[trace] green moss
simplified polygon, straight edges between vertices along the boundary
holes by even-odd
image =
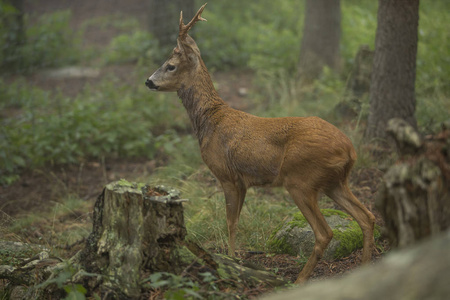
[[[293,215],[293,219],[287,223],[289,224],[291,229],[295,227],[303,228],[310,224],[306,221],[306,219],[301,212],[298,212]],[[345,219],[351,218],[349,215],[339,210],[329,209],[321,209],[321,213],[326,217],[328,217],[333,215],[337,215]],[[278,228],[277,232],[280,229]]]
[[[306,219],[301,212],[298,212],[293,215],[293,218],[288,224],[291,229],[295,227],[303,228],[307,226],[308,224],[307,220]]]
[[[239,265],[234,262],[233,258],[220,254],[215,254],[215,256],[218,260],[219,262],[219,266],[217,269],[218,274],[221,279],[230,279],[237,280],[239,283],[241,280],[240,275],[241,275],[243,268],[243,267]]]
[[[130,182],[124,179],[120,179],[120,180],[113,183],[115,187],[125,187],[134,189],[138,189],[140,190],[146,185],[143,183]]]
[[[292,255],[296,255],[296,254],[288,243],[286,243],[286,239],[287,238],[283,237],[280,239],[276,238],[274,234],[268,239],[267,243],[267,247],[273,252],[278,253],[284,253]]]
[[[333,230],[333,238],[340,242],[340,243],[334,254],[334,258],[340,258],[348,255],[356,249],[363,247],[363,236],[362,231],[356,221],[352,221],[347,227],[342,229],[337,228]]]
[[[346,227],[338,227],[333,230],[333,239],[334,239],[340,242],[338,247],[334,255],[334,258],[341,258],[346,256],[358,248],[362,248],[363,244],[363,236],[362,231],[357,222],[349,215],[339,210],[329,209],[322,209],[321,212],[326,217],[336,215],[344,219],[352,220]],[[293,255],[297,255],[286,241],[286,237],[277,238],[277,232],[285,225],[282,224],[276,228],[268,239],[267,246],[271,251],[278,253],[285,253]],[[289,231],[296,227],[304,228],[304,227],[309,225],[305,217],[299,211],[293,215],[293,219],[287,223],[288,229]],[[375,226],[374,235],[375,239],[380,238],[380,233],[379,226]]]
[[[203,263],[203,261],[192,253],[186,246],[177,246],[174,252],[176,256],[182,263],[182,264],[187,265],[191,263],[193,262],[191,261],[196,261],[200,263]]]
[[[333,230],[333,239],[334,239],[340,242],[339,247],[335,250],[334,258],[341,258],[347,256],[355,250],[363,247],[363,234],[361,229],[356,221],[351,221],[342,231],[339,227]],[[381,236],[379,226],[375,226],[374,231],[374,238],[377,239]]]
[[[322,214],[326,217],[334,215],[338,215],[342,218],[347,219],[352,217],[348,215],[348,214],[344,212],[339,210],[329,209],[321,209]]]

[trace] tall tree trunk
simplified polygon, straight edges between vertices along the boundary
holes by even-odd
[[[161,47],[166,50],[175,47],[179,29],[178,27],[180,12],[182,10],[184,18],[191,18],[195,13],[195,0],[150,0],[150,12],[151,16],[150,21],[150,30],[157,39]]]
[[[415,117],[415,88],[416,62],[418,35],[419,0],[379,0],[378,17],[378,24],[375,45],[375,51],[370,96],[370,109],[365,137],[371,139],[383,139],[387,137],[385,130],[388,122],[391,118],[402,118],[415,128],[417,127]]]
[[[303,36],[300,52],[299,63],[299,74],[302,79],[316,79],[324,66],[328,66],[333,69],[339,68],[339,46],[341,31],[340,25],[341,21],[340,0],[306,0],[306,6]]]
[[[0,67],[9,70],[19,67],[21,59],[20,48],[25,44],[26,38],[24,24],[24,12],[23,8],[24,0],[5,0],[3,5],[12,7],[14,11],[10,10],[6,13],[0,11],[0,22],[7,33],[2,37],[4,45],[0,55],[3,59],[0,63]]]

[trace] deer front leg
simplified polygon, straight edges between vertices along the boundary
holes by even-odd
[[[239,220],[239,216],[243,205],[246,193],[246,189],[243,185],[232,183],[221,183],[224,191],[226,203],[226,213],[227,223],[229,238],[229,247],[228,254],[231,256],[235,256],[235,246],[237,226]]]

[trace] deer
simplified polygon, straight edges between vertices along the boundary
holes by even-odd
[[[206,5],[204,3],[189,23],[184,24],[182,11],[180,14],[179,33],[176,46],[167,60],[144,83],[151,91],[166,92],[176,92],[187,112],[195,135],[198,141],[202,159],[221,185],[225,198],[228,235],[228,254],[234,257],[238,221],[248,188],[255,186],[284,187],[310,225],[315,235],[315,242],[313,250],[295,282],[301,284],[307,280],[322,256],[333,236],[333,232],[319,209],[318,199],[324,194],[333,200],[356,220],[363,233],[363,244],[362,263],[370,262],[374,245],[374,230],[375,216],[354,196],[349,187],[348,180],[350,172],[357,158],[355,150],[350,139],[335,126],[318,117],[293,117],[263,118],[232,108],[218,95],[196,42],[187,32],[199,21],[206,21],[201,15]]]

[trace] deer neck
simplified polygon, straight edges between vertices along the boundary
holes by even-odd
[[[195,133],[202,147],[205,138],[212,133],[224,115],[222,109],[228,106],[220,97],[215,89],[210,76],[202,60],[200,69],[192,79],[192,84],[184,85],[179,89],[177,93],[187,111]]]

